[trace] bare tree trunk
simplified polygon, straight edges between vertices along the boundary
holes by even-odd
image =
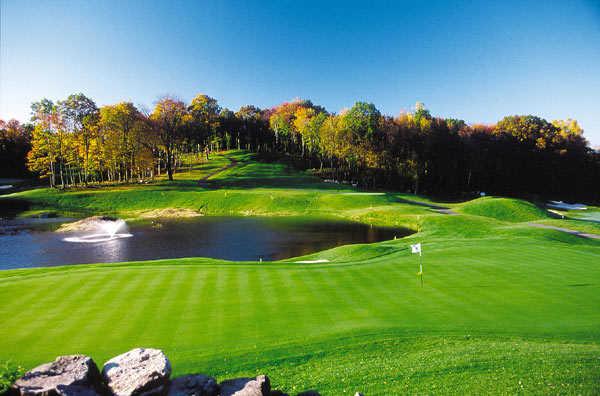
[[[52,161],[50,161],[50,185],[53,189],[55,186],[55,177],[54,166],[54,162]]]
[[[173,181],[173,154],[169,148],[167,150],[166,156],[167,154],[166,163],[166,167],[168,178],[169,181]]]
[[[65,185],[64,180],[63,170],[64,166],[63,167],[62,161],[59,165],[60,172],[61,188],[62,189],[64,189]]]
[[[90,147],[89,139],[85,139],[84,146],[85,150],[84,163],[84,183],[87,187],[88,181],[88,176],[89,156],[89,145]],[[81,173],[80,176],[81,178]]]
[[[467,188],[470,189],[472,173],[472,171],[473,170],[469,169],[467,181]]]

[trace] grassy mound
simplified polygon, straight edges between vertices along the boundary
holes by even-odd
[[[459,210],[463,213],[479,216],[488,217],[499,220],[509,222],[525,222],[549,218],[547,213],[533,204],[523,200],[508,198],[482,197],[465,203],[459,206]]]

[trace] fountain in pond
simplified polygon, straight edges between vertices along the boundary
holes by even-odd
[[[84,243],[95,243],[111,241],[116,239],[132,237],[133,235],[127,232],[128,231],[127,226],[125,221],[121,219],[114,220],[106,219],[94,219],[93,221],[86,225],[86,230],[88,230],[92,233],[86,235],[69,237],[62,239],[67,242]]]

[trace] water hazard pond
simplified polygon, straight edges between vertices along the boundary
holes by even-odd
[[[4,220],[0,225],[0,269],[62,265],[71,264],[130,261],[188,257],[207,257],[238,261],[276,260],[299,256],[347,244],[378,242],[408,235],[411,230],[376,227],[349,222],[316,220],[302,218],[228,217],[201,217],[188,220],[161,220],[150,223],[128,225],[132,237],[96,243],[67,243],[64,238],[74,235],[50,231],[47,224],[41,225],[33,222],[15,227],[15,220]]]

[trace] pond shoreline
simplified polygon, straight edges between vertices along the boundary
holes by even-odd
[[[308,255],[343,245],[381,242],[413,234],[411,230],[398,228],[376,227],[344,220],[335,220],[303,216],[283,217],[204,216],[191,218],[139,219],[128,224],[128,228],[119,232],[131,233],[134,237],[93,243],[71,243],[75,236],[82,238],[95,233],[89,226],[103,217],[94,217],[60,225],[66,218],[14,220],[12,226],[3,226],[11,231],[0,235],[0,269],[137,261],[199,257],[236,261],[256,262],[285,260]],[[73,224],[84,224],[83,229],[73,228]]]

